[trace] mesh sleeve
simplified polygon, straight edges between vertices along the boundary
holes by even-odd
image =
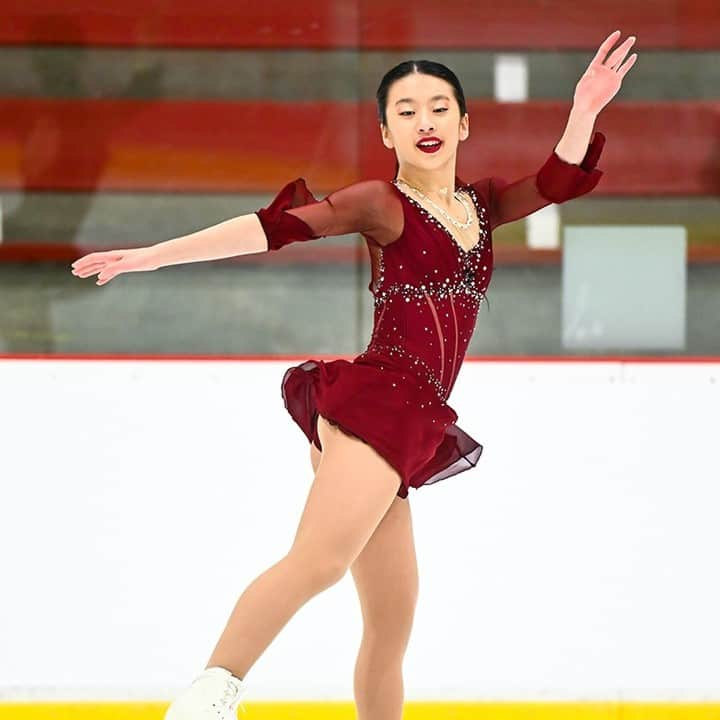
[[[580,165],[569,163],[563,160],[553,151],[538,172],[513,182],[497,177],[487,177],[472,183],[475,191],[483,197],[488,208],[491,228],[522,218],[552,203],[561,203],[588,193],[595,188],[604,172],[596,167],[605,143],[605,136],[600,132],[596,132]]]
[[[383,245],[393,241],[401,234],[403,221],[402,206],[387,182],[380,180],[366,180],[351,184],[333,192],[321,200],[317,199],[307,187],[304,178],[297,178],[283,187],[268,207],[256,211],[267,239],[268,251],[277,250],[292,242],[300,242],[327,236],[333,236],[356,232],[363,234]]]

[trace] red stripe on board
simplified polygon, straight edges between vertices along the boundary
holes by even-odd
[[[3,44],[48,44],[114,46],[247,48],[363,48],[412,49],[416,47],[466,49],[595,49],[610,32],[620,28],[624,35],[636,34],[641,48],[711,49],[720,47],[720,4],[715,0],[654,0],[650,3],[604,0],[601,4],[566,0],[515,0],[509,3],[464,2],[442,3],[432,0],[363,0],[359,2],[328,0],[300,3],[290,0],[266,0],[262,3],[247,3],[234,0],[174,0],[170,3],[165,0],[75,0],[71,3],[60,3],[55,0],[35,0],[3,6],[0,40]]]
[[[0,101],[0,186],[9,189],[42,190],[199,191],[216,192],[276,192],[288,181],[303,175],[313,190],[338,188],[365,177],[393,177],[395,156],[380,140],[375,103],[97,100],[55,100],[10,98]],[[599,166],[606,173],[593,195],[716,195],[720,190],[717,138],[720,134],[720,102],[713,101],[613,103],[605,109],[595,125],[608,138]],[[511,179],[536,172],[560,139],[567,120],[569,103],[556,101],[513,103],[476,100],[467,103],[471,119],[470,138],[459,147],[457,175],[469,182],[492,174]]]

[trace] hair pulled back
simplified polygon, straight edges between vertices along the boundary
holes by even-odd
[[[376,92],[378,119],[383,125],[387,126],[387,99],[391,85],[396,81],[415,72],[433,76],[445,80],[452,86],[454,95],[460,110],[460,116],[463,117],[467,112],[465,96],[461,84],[453,71],[443,64],[433,61],[421,59],[404,61],[392,68],[384,75]],[[399,165],[396,160],[395,175],[399,169]]]

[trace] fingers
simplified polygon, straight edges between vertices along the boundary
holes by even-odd
[[[71,266],[76,270],[82,270],[92,265],[102,264],[121,259],[125,251],[121,251],[104,251],[91,253],[80,258],[72,263]]]
[[[109,260],[98,260],[94,261],[87,261],[77,264],[72,270],[72,274],[81,277],[86,277],[91,274],[92,274],[105,267],[112,261]]]
[[[107,264],[103,264],[96,266],[86,268],[81,271],[72,270],[72,274],[81,278],[85,278],[98,273],[98,280],[96,284],[101,285],[113,278],[115,274],[110,275],[107,271]]]
[[[633,54],[618,70],[618,74],[620,77],[622,79],[634,64],[637,58],[637,54]]]
[[[597,64],[601,64],[604,60],[607,54],[620,36],[620,30],[616,30],[603,41],[591,62],[591,66]]]
[[[119,262],[126,251],[107,251],[91,253],[80,258],[71,264],[72,268],[72,274],[81,278],[86,278],[99,272],[97,285],[103,285],[118,273],[115,273],[110,276],[101,274],[113,263]]]
[[[73,270],[72,274],[78,277],[84,278],[94,274],[100,271],[106,267],[107,263],[102,263],[96,265],[84,267],[82,270]]]
[[[635,36],[630,36],[621,46],[614,51],[605,64],[612,69],[616,69],[624,59],[628,51],[635,41]]]
[[[111,267],[107,266],[102,268],[98,274],[96,282],[97,285],[104,285],[115,277],[124,271],[123,270],[118,262]]]

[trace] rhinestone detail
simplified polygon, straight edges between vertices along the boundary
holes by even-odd
[[[477,196],[473,187],[469,186],[463,188],[471,197],[478,214],[478,219],[480,231],[478,240],[468,251],[461,245],[450,230],[414,198],[410,196],[399,188],[397,183],[394,179],[392,183],[423,215],[426,222],[436,225],[448,235],[457,249],[466,256],[484,247],[484,242],[487,238],[487,223],[486,210],[484,206],[480,205]]]
[[[414,361],[413,364],[422,366],[421,372],[438,397],[441,401],[440,405],[444,405],[448,395],[448,388],[445,388],[433,371],[422,358],[410,352],[402,346],[396,344],[376,343],[374,342],[362,353],[356,357],[361,357],[374,350],[382,351],[386,350],[391,357],[396,354],[407,359]]]
[[[380,288],[383,284],[384,280],[385,267],[384,260],[384,249],[382,245],[378,245],[378,262],[379,274],[372,292],[376,294]]]
[[[425,273],[423,282],[395,282],[386,286],[385,248],[380,246],[377,253],[378,275],[372,287],[377,318],[370,344],[358,359],[374,351],[391,356],[397,355],[409,360],[416,367],[420,390],[426,384],[440,400],[440,405],[445,405],[455,380],[456,363],[462,359],[458,353],[458,341],[466,342],[470,339],[459,334],[457,310],[466,310],[465,319],[477,313],[479,304],[487,298],[481,290],[487,269],[487,258],[482,251],[489,236],[487,228],[486,209],[480,205],[474,188],[467,186],[462,187],[471,197],[476,207],[480,229],[478,241],[468,251],[459,244],[451,231],[413,198],[395,186],[418,210],[427,224],[435,225],[447,235],[458,252],[458,268],[440,281],[429,280],[430,271]],[[423,358],[408,351],[404,346],[380,341],[380,329],[388,306],[387,301],[399,296],[407,303],[414,301],[419,306],[429,307],[433,315],[440,345],[440,378]],[[445,372],[445,361],[451,359],[444,354],[447,339],[439,323],[440,315],[446,308],[451,311],[454,328],[454,348],[448,374],[447,387],[442,382]],[[432,300],[439,301],[449,300],[449,307],[435,307]],[[392,330],[397,335],[396,320],[391,320]],[[463,295],[470,301],[469,306],[462,302]],[[397,388],[397,382],[392,382],[390,387]],[[420,407],[433,404],[420,402]],[[398,264],[397,268],[403,271],[403,264]],[[402,374],[402,381],[410,378]],[[432,272],[438,273],[438,269],[433,267]],[[449,317],[449,312],[444,312],[444,317]],[[392,335],[388,330],[385,337]]]
[[[375,295],[374,303],[380,305],[394,295],[401,294],[406,302],[423,300],[426,294],[441,301],[452,295],[466,295],[479,304],[486,299],[485,295],[476,285],[473,281],[474,270],[466,270],[462,273],[455,272],[453,278],[446,278],[442,282],[428,281],[420,285],[415,285],[411,283],[394,283],[385,287],[385,289]]]

